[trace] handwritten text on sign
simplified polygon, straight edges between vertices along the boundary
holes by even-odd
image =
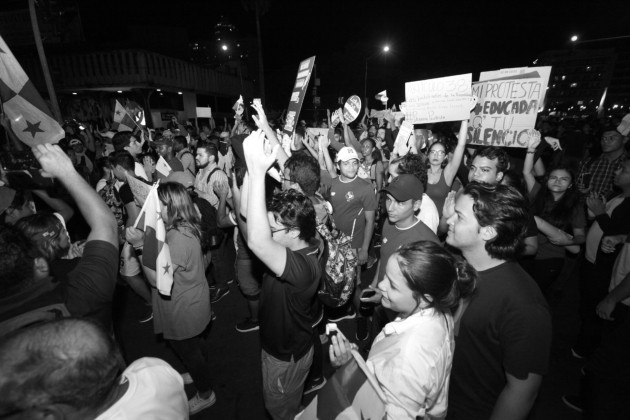
[[[537,67],[533,68],[507,69],[493,72],[481,73],[481,80],[473,85],[472,92],[479,97],[479,101],[471,113],[468,131],[468,143],[491,146],[516,147],[527,147],[527,130],[534,128],[538,112],[545,95],[551,67]]]
[[[405,92],[406,100],[404,109],[401,108],[405,114],[406,120],[416,124],[467,119],[474,102],[471,98],[471,74],[460,75],[405,83]]]

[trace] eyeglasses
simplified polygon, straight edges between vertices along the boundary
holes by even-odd
[[[287,231],[293,229],[289,227],[287,227],[280,229],[276,229],[270,228],[272,236],[275,233],[282,231]]]

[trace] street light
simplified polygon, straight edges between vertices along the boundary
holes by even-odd
[[[221,45],[223,46],[221,47],[223,51],[227,51],[228,47],[228,46],[224,44],[225,45]]]
[[[389,45],[385,45],[382,49],[382,50],[375,53],[365,59],[365,68],[364,89],[364,97],[366,102],[365,104],[367,107],[367,85],[368,65],[368,61],[373,58],[377,56],[382,54],[387,53],[391,50],[390,49]]]
[[[572,43],[573,42],[576,42],[578,40],[578,36],[577,35],[573,35],[571,38]]]

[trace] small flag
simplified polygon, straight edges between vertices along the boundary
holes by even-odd
[[[166,230],[161,214],[160,204],[157,190],[160,183],[156,183],[151,189],[136,221],[134,227],[145,231],[142,262],[144,266],[156,272],[156,289],[163,295],[170,296],[173,283],[173,265],[171,259],[169,247],[166,242]]]
[[[113,129],[120,131],[133,131],[137,125],[133,118],[132,118],[127,111],[117,99],[116,102],[113,119]]]
[[[240,95],[238,100],[235,103],[232,108],[235,111],[236,115],[242,115],[244,111],[244,101],[242,95]]]
[[[322,420],[326,419],[345,420],[382,420],[386,418],[385,396],[373,374],[369,371],[365,362],[355,350],[352,351],[353,358],[347,363],[335,371],[332,377],[326,383],[312,402],[294,418],[298,420]]]
[[[380,101],[385,104],[387,103],[388,99],[386,90],[385,90],[375,95],[375,99]]]
[[[10,121],[12,131],[21,141],[31,147],[46,143],[56,143],[65,136],[65,132],[58,122],[54,119],[46,103],[39,94],[13,54],[0,35],[0,95],[3,111]]]

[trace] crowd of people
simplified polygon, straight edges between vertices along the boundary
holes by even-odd
[[[283,121],[269,121],[261,104],[253,103],[251,120],[241,114],[219,128],[214,121],[198,130],[173,118],[166,129],[100,132],[75,122],[66,125],[66,137],[58,145],[42,144],[32,150],[44,176],[55,178],[55,188],[22,187],[2,172],[0,204],[0,416],[90,418],[186,418],[216,403],[207,335],[215,318],[212,308],[228,294],[235,279],[248,308],[248,316],[233,327],[241,334],[260,334],[264,405],[273,419],[292,419],[299,413],[302,396],[325,387],[324,362],[326,344],[330,363],[337,368],[351,361],[353,348],[362,353],[383,394],[387,418],[525,419],[530,411],[549,366],[552,335],[550,308],[571,278],[579,276],[581,329],[571,354],[585,362],[580,396],[564,396],[564,402],[590,419],[630,418],[623,396],[630,390],[630,311],[630,164],[627,134],[616,121],[554,124],[541,119],[529,133],[526,149],[467,145],[468,121],[414,127],[406,154],[396,144],[400,123],[391,112],[382,119],[313,121],[312,130],[302,121],[291,136],[282,133]],[[126,364],[118,348],[111,319],[116,284],[125,282],[146,304],[146,314],[136,322],[152,322],[155,334],[161,334],[187,371],[179,373],[161,359],[145,357]],[[136,224],[143,204],[135,184],[156,186],[174,275],[170,297],[158,292],[156,272],[145,265],[152,254],[143,252],[145,233]],[[332,230],[348,237],[356,280],[342,305],[330,305],[320,299],[327,258]],[[326,324],[355,321],[356,336],[324,333]],[[183,385],[194,386],[195,394],[188,399]]]

